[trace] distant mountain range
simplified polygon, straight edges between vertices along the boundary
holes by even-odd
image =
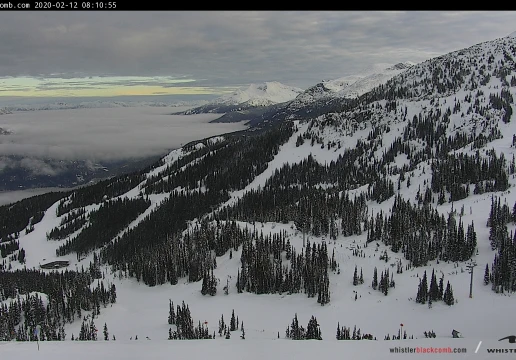
[[[300,108],[320,100],[336,98],[352,99],[360,96],[366,93],[372,89],[380,85],[385,83],[394,76],[406,70],[416,64],[411,62],[406,62],[393,65],[389,64],[377,64],[365,70],[360,73],[346,76],[333,80],[323,81],[307,89],[288,105],[291,108]]]
[[[325,80],[303,91],[276,82],[259,85],[252,84],[245,90],[240,90],[230,95],[219,98],[206,105],[187,110],[180,114],[221,113],[221,117],[212,122],[237,122],[244,121],[252,127],[265,127],[277,122],[283,121],[287,119],[302,119],[330,112],[340,111],[350,100],[355,99],[376,87],[387,82],[391,78],[407,70],[415,64],[411,62],[394,64],[377,64],[356,74],[346,76],[333,80]]]

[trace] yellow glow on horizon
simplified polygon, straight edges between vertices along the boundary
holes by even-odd
[[[185,83],[192,83],[196,80],[188,79],[182,79],[135,77],[97,77],[65,79],[56,78],[48,79],[42,79],[26,77],[12,77],[8,78],[0,78],[0,97],[104,97],[127,96],[172,95],[219,95],[234,91],[236,88],[222,87],[181,86],[178,84]],[[127,81],[132,84],[126,85]]]
[[[40,97],[103,97],[141,95],[139,96],[152,95],[214,95],[228,92],[232,90],[217,90],[212,88],[196,87],[173,87],[147,86],[130,86],[126,87],[122,87],[82,89],[77,89],[43,90],[33,89],[19,90],[1,91],[0,96]]]

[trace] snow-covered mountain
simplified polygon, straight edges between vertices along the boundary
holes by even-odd
[[[401,73],[415,64],[411,62],[405,62],[393,65],[385,64],[377,64],[365,69],[358,74],[350,75],[333,80],[324,81],[313,86],[302,92],[292,100],[274,105],[264,109],[249,108],[245,109],[238,108],[239,111],[230,111],[212,122],[235,122],[246,121],[251,127],[262,127],[270,124],[284,121],[288,119],[298,119],[314,117],[325,113],[339,111],[350,101],[385,83],[394,76]],[[202,111],[224,112],[217,106],[210,108],[203,108]]]
[[[186,111],[185,114],[208,113],[225,113],[235,111],[240,111],[260,107],[264,107],[291,101],[304,91],[299,88],[285,85],[279,82],[272,81],[259,84],[252,84],[245,88],[239,89],[230,94],[224,95],[213,100],[204,106],[199,107]]]
[[[196,141],[174,151],[147,169],[67,194],[42,197],[0,209],[0,228],[7,250],[4,268],[46,271],[46,283],[23,281],[39,272],[1,272],[0,285],[6,298],[15,298],[16,289],[44,294],[45,300],[58,304],[46,324],[60,324],[79,309],[81,316],[65,323],[66,333],[85,337],[94,324],[107,324],[111,334],[132,344],[135,336],[157,340],[214,336],[218,346],[228,340],[240,341],[240,336],[267,349],[269,341],[316,337],[335,344],[339,338],[377,339],[366,344],[376,349],[428,347],[487,358],[490,348],[513,350],[509,342],[498,342],[514,332],[512,314],[516,287],[516,220],[512,211],[516,206],[516,106],[516,37],[510,36],[466,48],[411,66],[358,98],[341,99],[340,107],[302,119],[282,121],[266,131],[229,134]],[[81,276],[58,276],[38,267],[52,260],[66,260],[70,269],[85,269]],[[18,321],[21,337],[35,326]],[[465,339],[452,339],[453,330],[458,330]],[[54,290],[67,283],[66,292]],[[233,313],[241,325],[234,327]],[[18,221],[7,221],[15,213]],[[372,358],[386,358],[378,352]],[[52,334],[52,326],[42,327]]]
[[[283,103],[292,100],[304,91],[299,88],[288,86],[278,82],[266,82],[262,84],[252,84],[245,89],[240,89],[230,94],[222,96],[212,101],[212,104],[260,106],[266,106],[274,104]]]
[[[293,109],[304,107],[317,101],[323,101],[332,98],[336,98],[351,99],[359,97],[372,89],[386,82],[394,76],[406,70],[415,64],[411,62],[406,62],[393,65],[391,64],[377,64],[365,69],[359,73],[342,77],[337,79],[324,81],[313,86],[307,89],[288,105]]]

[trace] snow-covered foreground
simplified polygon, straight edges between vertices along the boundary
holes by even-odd
[[[236,278],[240,263],[241,249],[217,258],[217,267],[214,272],[219,281],[217,296],[201,295],[201,281],[189,284],[185,278],[174,286],[168,284],[150,287],[131,279],[122,278],[104,267],[105,282],[116,284],[118,302],[103,309],[95,322],[101,340],[104,323],[108,327],[109,337],[116,336],[116,346],[112,341],[107,344],[102,340],[88,344],[70,342],[72,335],[77,338],[81,325],[80,319],[66,326],[66,342],[40,344],[40,355],[47,348],[48,358],[57,359],[67,353],[81,353],[107,358],[120,351],[136,358],[159,358],[179,352],[181,358],[188,355],[193,358],[219,353],[221,357],[252,358],[274,358],[285,352],[290,359],[298,351],[300,360],[324,353],[342,355],[347,351],[354,358],[386,358],[390,347],[406,344],[412,346],[430,345],[443,348],[464,341],[469,354],[473,354],[479,340],[497,346],[509,346],[508,342],[497,342],[501,338],[516,333],[514,322],[514,297],[509,294],[495,294],[483,281],[485,264],[492,264],[494,256],[489,244],[489,228],[485,226],[491,202],[491,193],[471,196],[454,204],[446,203],[437,207],[440,212],[447,214],[453,209],[459,213],[464,206],[463,224],[474,222],[478,238],[478,254],[473,257],[478,265],[475,269],[473,280],[473,298],[469,297],[470,276],[464,264],[430,262],[428,266],[405,270],[400,275],[392,265],[400,260],[404,266],[409,263],[402,255],[393,253],[385,245],[372,242],[365,248],[366,234],[348,237],[339,236],[336,241],[326,241],[330,256],[335,250],[335,258],[339,265],[340,273],[330,273],[331,302],[324,306],[319,305],[316,298],[309,298],[304,294],[276,294],[258,295],[247,293],[237,294]],[[245,327],[246,340],[240,340],[240,331],[235,331],[229,341],[218,337],[214,340],[168,342],[168,317],[169,299],[177,306],[184,302],[189,306],[195,327],[199,321],[207,326],[210,333],[218,333],[218,323],[222,314],[227,324],[233,311]],[[48,209],[45,216],[30,234],[20,234],[20,245],[27,251],[25,267],[32,268],[55,257],[56,242],[47,241],[45,234],[59,224],[60,219],[55,214],[57,203]],[[436,301],[431,308],[415,302],[418,285],[424,271],[430,276],[434,268],[438,279],[444,274],[444,283],[450,281],[456,302],[452,307]],[[312,315],[316,317],[322,333],[322,341],[293,341],[285,339],[285,331],[296,313],[301,326],[306,327]],[[266,235],[286,231],[291,244],[300,252],[303,240],[292,224],[258,223],[255,228]],[[296,148],[290,140],[280,151],[267,170],[248,186],[247,190],[262,185],[277,164],[296,157],[291,153],[303,151],[303,147]],[[379,341],[335,341],[337,324],[351,328],[355,326],[364,334],[372,334]],[[396,283],[387,296],[371,287],[374,267],[379,273],[389,268]],[[35,343],[21,344],[14,343],[1,347],[2,357],[10,351],[17,354],[26,351],[32,357],[37,348]],[[417,169],[411,188],[402,187],[403,196],[413,199],[418,187],[427,177]],[[415,339],[403,341],[384,340],[385,335],[396,336],[402,322],[408,336]],[[63,257],[71,262],[70,270],[88,265],[92,255],[78,262],[73,254]],[[394,198],[379,204],[369,203],[372,212],[388,212]],[[363,271],[364,284],[352,286],[354,266]],[[510,204],[516,202],[516,192],[510,190],[497,194]],[[465,338],[460,340],[450,338],[453,329],[460,331]],[[154,205],[163,199],[165,193],[150,197]],[[435,331],[436,339],[424,339],[426,331]],[[378,258],[386,250],[390,259],[387,263]],[[310,236],[308,241],[319,243],[326,239]],[[355,248],[364,253],[362,257],[352,255]],[[138,194],[135,189],[125,194],[131,198]],[[238,222],[239,226],[253,228],[252,224]],[[322,162],[323,156],[314,151],[314,156]],[[229,283],[229,294],[225,295],[223,289]],[[233,196],[233,200],[243,194],[236,192]],[[23,266],[15,261],[13,269]],[[479,359],[489,353],[475,354]],[[516,179],[511,178],[510,182],[514,187]],[[141,220],[142,214],[131,226]],[[515,230],[512,223],[508,231]],[[138,336],[139,341],[129,340]],[[73,350],[87,346],[82,350]]]
[[[114,359],[157,359],[209,359],[213,360],[240,359],[272,359],[284,359],[309,360],[324,358],[361,360],[394,359],[398,358],[415,359],[479,359],[502,358],[504,354],[488,354],[487,348],[512,348],[499,342],[483,340],[478,348],[479,341],[468,339],[393,341],[319,341],[315,340],[301,341],[278,340],[274,341],[233,339],[229,340],[192,340],[174,341],[152,340],[125,341],[69,342],[39,342],[39,349],[36,343],[0,343],[0,353],[3,359],[29,360],[36,359],[69,360]],[[390,349],[396,347],[405,349],[413,348],[414,353],[391,353]],[[467,351],[464,353],[448,353],[444,352],[454,348]],[[424,350],[433,352],[415,352]]]
[[[210,333],[217,332],[221,314],[228,323],[233,309],[244,326],[247,340],[277,340],[278,332],[282,340],[296,312],[300,323],[305,329],[312,314],[316,317],[321,328],[323,341],[335,339],[337,325],[360,329],[362,334],[370,333],[383,343],[386,335],[396,335],[402,322],[408,337],[413,336],[415,341],[424,339],[424,331],[434,331],[437,337],[434,342],[450,339],[453,328],[460,331],[465,339],[496,340],[514,333],[514,297],[509,294],[495,294],[490,287],[483,284],[484,266],[493,260],[493,252],[489,249],[488,228],[483,226],[486,214],[479,209],[489,209],[490,198],[486,195],[464,199],[465,208],[473,207],[472,214],[465,213],[463,220],[466,224],[473,220],[478,224],[479,253],[475,258],[479,266],[475,269],[473,281],[473,298],[469,298],[470,276],[463,265],[430,262],[429,266],[407,270],[400,274],[389,265],[399,258],[406,265],[406,260],[391,252],[384,245],[372,243],[364,249],[365,235],[347,238],[341,236],[335,241],[327,242],[329,255],[334,251],[342,272],[330,274],[331,302],[323,307],[316,300],[303,294],[266,294],[236,293],[236,278],[240,263],[241,249],[234,251],[231,259],[229,252],[217,259],[218,266],[214,273],[219,280],[217,296],[201,295],[201,281],[189,284],[185,278],[176,285],[147,286],[131,278],[122,278],[104,267],[105,282],[116,284],[118,302],[102,310],[95,322],[100,339],[103,325],[107,324],[110,336],[116,335],[117,341],[125,341],[137,336],[141,339],[166,340],[170,326],[167,321],[170,298],[176,307],[183,301],[189,306],[195,327],[199,321],[208,325]],[[20,235],[20,246],[27,249],[27,267],[32,268],[55,257],[55,243],[46,240],[45,233],[60,223],[55,213],[56,204],[51,207],[32,233]],[[438,302],[429,307],[415,302],[418,285],[425,269],[429,276],[435,267],[438,279],[443,274],[445,283],[450,280],[457,303],[451,306]],[[390,268],[397,286],[386,296],[371,287],[374,266],[380,272]],[[292,224],[256,223],[256,227],[265,234],[288,231],[291,245],[299,249],[302,244],[302,235],[291,228]],[[81,320],[66,326],[67,341],[79,334]],[[354,265],[363,270],[364,284],[352,286]],[[88,265],[91,255],[78,263],[73,254],[63,258],[71,261],[70,269]],[[386,249],[391,259],[388,264],[378,258]],[[353,256],[352,252],[359,245],[365,257]],[[515,202],[516,192],[507,195],[507,202]],[[222,287],[229,282],[229,294],[225,295]],[[309,236],[310,243],[324,240]],[[238,222],[239,226],[252,228],[251,224]],[[240,335],[240,330],[231,334],[237,340]],[[440,209],[445,212],[447,204]]]

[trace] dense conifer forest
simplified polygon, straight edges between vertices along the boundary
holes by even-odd
[[[101,309],[116,302],[116,285],[103,282],[99,262],[91,263],[89,268],[78,271],[51,272],[47,273],[37,270],[0,271],[0,301],[4,301],[0,309],[0,339],[6,341],[14,339],[19,341],[52,340],[65,340],[67,336],[64,329],[64,324],[83,318],[83,313],[91,312],[92,319],[100,313]],[[5,302],[6,298],[11,301]]]

